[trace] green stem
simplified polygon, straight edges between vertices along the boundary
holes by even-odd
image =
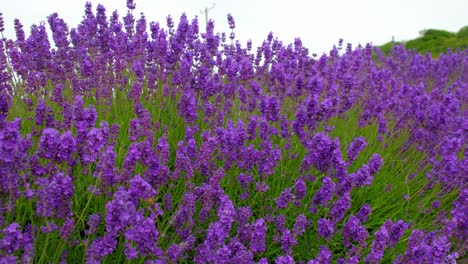
[[[42,261],[43,259],[46,255],[47,247],[49,240],[50,233],[49,232],[46,236],[46,239],[44,244],[42,245],[44,246],[42,251],[41,256],[38,262],[39,263],[43,263]]]

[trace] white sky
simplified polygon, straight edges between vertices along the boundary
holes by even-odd
[[[215,31],[230,32],[227,22],[227,13],[232,13],[236,23],[236,38],[242,41],[244,47],[246,39],[253,39],[254,48],[259,45],[271,30],[285,45],[294,42],[294,37],[300,37],[304,45],[312,52],[318,53],[327,52],[341,38],[353,44],[372,42],[375,46],[390,41],[393,35],[398,40],[412,39],[418,36],[420,30],[432,28],[456,31],[468,24],[468,1],[463,0],[302,0],[175,0],[135,0],[137,8],[133,13],[138,16],[140,12],[144,12],[148,22],[155,21],[166,27],[166,17],[169,13],[177,26],[181,12],[185,12],[190,20],[195,16],[199,16],[200,29],[204,29],[205,21],[204,14],[200,14],[200,10],[215,4],[208,17],[215,20]],[[14,39],[13,18],[19,18],[23,24],[28,36],[31,24],[46,21],[46,17],[55,11],[68,23],[69,27],[75,27],[81,20],[84,13],[85,0],[0,0],[0,10],[3,14],[6,28],[4,35]],[[106,6],[108,18],[116,8],[122,16],[126,13],[126,0],[91,0],[94,12],[98,2]]]

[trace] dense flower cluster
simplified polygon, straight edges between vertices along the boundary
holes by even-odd
[[[104,6],[87,3],[82,23],[71,29],[58,14],[49,15],[46,23],[35,24],[27,36],[19,19],[15,21],[16,39],[2,38],[0,42],[0,263],[52,263],[56,262],[117,263],[133,260],[144,263],[451,263],[466,256],[468,232],[466,176],[468,172],[468,50],[446,53],[436,59],[395,46],[388,56],[370,45],[344,48],[342,40],[326,55],[309,54],[299,38],[287,46],[272,34],[255,50],[250,40],[245,47],[235,39],[235,20],[231,14],[227,18],[231,34],[215,33],[213,20],[208,21],[205,29],[200,29],[197,18],[190,20],[183,13],[177,25],[169,15],[164,25],[134,14],[136,3],[127,0],[128,12],[122,17],[115,11],[109,14]],[[0,33],[5,28],[0,12]]]

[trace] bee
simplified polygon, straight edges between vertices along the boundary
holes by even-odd
[[[145,198],[144,200],[146,203],[146,204],[150,205],[154,205],[155,202],[153,197],[147,197],[149,198]]]

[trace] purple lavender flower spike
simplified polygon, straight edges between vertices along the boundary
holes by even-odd
[[[353,215],[351,215],[347,222],[344,224],[342,233],[343,237],[343,244],[348,247],[352,246],[351,245],[351,242],[356,242],[363,247],[367,246],[366,241],[366,240],[369,235],[367,231],[364,226],[362,226],[358,218]]]
[[[347,154],[348,160],[347,159],[348,165],[349,165],[353,163],[354,162],[361,151],[366,148],[367,144],[364,137],[362,136],[359,137],[354,139],[349,146],[347,150]]]
[[[277,264],[294,264],[295,262],[293,258],[289,255],[284,255],[286,256],[281,256],[277,257],[274,263]]]
[[[308,261],[307,264],[326,264],[331,262],[332,254],[330,250],[325,246],[320,246],[320,251],[315,259]]]
[[[334,233],[334,232],[335,222],[334,224],[331,220],[323,219],[325,218],[320,218],[318,221],[318,232],[320,236],[330,239]]]
[[[318,190],[314,196],[313,200],[313,204],[316,205],[320,205],[325,206],[327,202],[331,200],[333,197],[334,190],[335,188],[335,184],[330,177],[329,178],[328,176],[323,179],[322,183],[322,187]]]
[[[292,189],[293,188],[286,188],[280,195],[276,200],[276,204],[278,207],[279,208],[286,208],[287,204],[296,197],[291,193]]]
[[[265,221],[261,218],[254,222],[250,239],[250,249],[254,254],[257,253],[261,253],[265,251],[266,249],[266,240],[265,242],[267,227]]]

